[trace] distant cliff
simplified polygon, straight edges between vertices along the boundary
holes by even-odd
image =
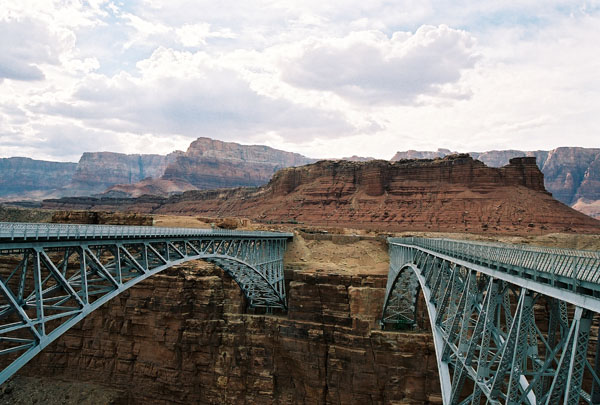
[[[167,196],[191,190],[240,187],[241,186],[258,186],[266,184],[277,170],[288,167],[303,165],[315,161],[299,154],[283,151],[260,145],[245,145],[229,142],[224,142],[207,138],[199,138],[192,142],[185,153],[179,153],[165,169],[163,175],[158,178],[147,179],[133,183],[117,184],[107,189],[104,195],[108,197],[137,197],[147,194],[162,196]]]
[[[503,168],[491,168],[467,155],[451,155],[442,159],[404,160],[393,162],[374,160],[366,162],[322,161],[313,164],[279,170],[267,185],[257,188],[245,188],[190,191],[167,198],[144,196],[137,199],[76,199],[48,200],[43,202],[46,208],[75,209],[117,210],[163,214],[199,215],[213,217],[239,216],[265,222],[294,222],[319,225],[394,231],[413,230],[507,233],[519,234],[557,232],[600,232],[600,222],[580,213],[554,199],[544,188],[544,178],[532,157],[514,158]]]
[[[23,199],[39,199],[61,197],[86,196],[103,193],[108,196],[135,197],[145,194],[166,196],[190,190],[229,187],[265,185],[277,170],[287,167],[303,165],[315,161],[302,155],[257,145],[244,145],[205,138],[199,138],[191,144],[186,152],[177,151],[167,155],[149,154],[127,154],[108,152],[85,152],[78,163],[61,163],[38,161],[26,158],[1,159],[0,164],[0,197],[11,196]]]
[[[165,197],[191,190],[265,185],[276,171],[283,168],[301,166],[315,161],[302,155],[257,145],[244,145],[205,138],[199,138],[191,144],[186,152],[177,151],[167,155],[130,155],[106,152],[84,153],[78,164],[37,161],[26,158],[0,159],[0,198],[42,199],[69,196],[87,196],[103,193],[108,197],[137,197],[147,194]],[[508,165],[511,158],[522,156],[535,157],[545,179],[545,187],[556,199],[589,215],[600,218],[600,148],[561,147],[550,151],[533,151],[505,150],[470,153],[473,157],[493,167]],[[430,159],[442,157],[453,153],[446,148],[435,151],[411,151],[398,152],[391,161],[406,159]],[[354,156],[347,160],[368,161],[373,159]]]
[[[52,197],[77,196],[86,196],[104,192],[107,188],[116,184],[132,184],[149,177],[154,178],[160,177],[164,172],[168,164],[174,161],[176,156],[183,153],[179,151],[165,156],[161,155],[130,155],[118,153],[106,152],[84,153],[78,163],[68,163],[52,162],[22,158],[12,158],[0,159],[0,196],[9,199],[40,199]]]
[[[102,192],[116,184],[132,184],[147,178],[158,178],[163,174],[168,165],[174,161],[183,152],[174,152],[167,155],[147,154],[126,154],[107,152],[95,152],[93,153],[84,153],[79,161],[66,195],[88,195]]]
[[[167,167],[162,178],[166,180],[184,181],[200,189],[246,186],[259,186],[267,183],[275,172],[281,168],[304,165],[315,161],[299,154],[283,151],[260,145],[241,145],[236,143],[224,142],[207,138],[200,138],[192,142],[185,154],[179,155],[172,164]]]
[[[40,160],[36,160],[24,157],[13,157],[11,158],[0,158],[0,197],[4,197],[10,195],[17,195],[35,191],[46,191],[63,187],[69,183],[76,170],[77,164],[75,163],[53,162]]]
[[[522,156],[536,157],[538,166],[544,175],[546,188],[557,200],[600,218],[597,208],[591,208],[600,206],[600,148],[561,147],[548,151],[499,150],[484,152],[469,152],[470,155],[493,167],[500,167],[506,165],[511,158]],[[439,149],[435,151],[413,151],[397,152],[392,161],[409,158],[427,158],[442,157],[452,153],[446,149]]]

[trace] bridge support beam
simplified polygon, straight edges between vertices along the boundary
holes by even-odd
[[[592,368],[591,357],[598,363],[598,356],[590,356],[588,345],[600,294],[591,293],[587,296],[574,297],[572,286],[583,285],[581,281],[559,284],[555,275],[548,276],[542,273],[534,277],[524,277],[522,285],[516,282],[515,274],[528,274],[528,270],[516,267],[523,254],[525,263],[540,265],[531,252],[520,253],[519,249],[504,247],[502,253],[494,252],[491,246],[473,247],[457,244],[462,250],[453,253],[449,248],[439,252],[410,241],[396,242],[390,239],[390,269],[382,319],[382,328],[393,327],[398,318],[411,325],[418,325],[415,312],[401,305],[418,301],[409,294],[422,294],[426,304],[433,334],[443,400],[444,404],[480,404],[484,398],[487,404],[559,404],[599,403],[595,400],[600,382],[596,365]],[[560,270],[564,273],[594,277],[584,269],[596,268],[595,255],[584,251],[581,258],[564,257],[552,258],[552,263],[568,263],[576,268]],[[476,250],[507,261],[495,262],[486,256],[473,257]],[[419,285],[420,289],[407,289],[412,276]],[[496,277],[504,271],[511,277]]]
[[[268,232],[243,232],[169,228],[60,225],[48,224],[12,224],[0,223],[0,359],[6,365],[0,373],[0,385],[45,347],[90,313],[128,288],[170,267],[193,260],[204,260],[219,266],[238,283],[249,307],[287,310],[283,265],[283,257],[287,241],[293,235]]]

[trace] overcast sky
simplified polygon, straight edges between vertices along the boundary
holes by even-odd
[[[83,151],[165,154],[176,149],[185,150],[192,140],[201,136],[247,144],[262,144],[315,157],[369,156],[390,159],[397,150],[447,148],[460,151],[481,151],[495,149],[549,149],[561,146],[600,147],[600,1],[523,0],[458,1],[398,0],[198,1],[2,0],[0,7],[0,157],[21,156],[60,161],[77,161]]]

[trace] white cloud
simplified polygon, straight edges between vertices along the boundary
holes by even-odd
[[[480,150],[496,148],[546,149],[565,144],[598,147],[600,91],[598,40],[600,36],[600,8],[597,1],[549,0],[542,3],[532,0],[479,2],[464,0],[453,3],[424,0],[321,1],[261,0],[254,2],[193,0],[83,1],[47,0],[42,8],[37,0],[5,0],[0,7],[0,154],[74,160],[84,149],[166,153],[200,135],[250,143],[263,143],[320,157],[338,157],[357,154],[388,158],[398,149],[429,149]]]
[[[390,38],[378,31],[354,32],[343,38],[334,38],[310,39],[304,42],[300,54],[283,62],[283,79],[294,85],[309,88],[331,91],[360,103],[400,103],[404,104],[414,102],[418,96],[423,95],[457,98],[464,98],[465,94],[452,85],[459,82],[462,72],[473,67],[478,57],[474,38],[466,32],[457,30],[442,25],[438,27],[422,26],[413,34],[397,32]]]
[[[212,38],[219,38],[232,39],[237,36],[229,29],[224,29],[213,31],[210,24],[206,23],[201,23],[199,24],[185,24],[180,28],[176,29],[176,33],[183,46],[188,47],[197,47],[206,44],[207,39]]]
[[[192,53],[159,48],[151,57],[138,63],[139,75],[124,73],[108,78],[101,75],[91,75],[78,86],[71,99],[53,103],[44,103],[35,106],[35,112],[56,116],[64,116],[82,121],[90,127],[130,133],[181,134],[189,137],[204,136],[216,136],[229,139],[251,136],[268,131],[278,131],[298,140],[303,140],[327,132],[349,132],[353,129],[339,115],[297,105],[283,99],[278,100],[256,93],[238,73],[204,52]]]
[[[41,80],[45,77],[40,65],[49,64],[58,64],[60,54],[68,45],[64,43],[58,35],[49,31],[45,24],[39,20],[10,18],[0,21],[0,57],[0,79],[25,80]]]
[[[78,161],[81,153],[86,152],[106,151],[124,153],[150,153],[165,154],[165,151],[185,150],[191,141],[188,137],[173,135],[168,137],[149,134],[140,134],[91,128],[72,122],[62,120],[56,123],[44,125],[33,125],[33,134],[15,133],[3,133],[0,129],[0,157],[25,156],[41,159],[68,161]]]

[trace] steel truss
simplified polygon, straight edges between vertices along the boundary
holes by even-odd
[[[0,385],[45,347],[86,316],[106,302],[137,283],[167,268],[187,261],[201,259],[218,265],[237,282],[246,298],[248,306],[286,309],[286,299],[283,266],[283,257],[287,241],[293,234],[261,232],[246,232],[201,230],[168,228],[64,225],[0,223],[0,357],[11,363],[0,372]]]
[[[600,286],[597,282],[600,275],[600,252],[522,247],[435,239],[390,238],[390,268],[381,327],[399,324],[414,325],[416,321],[418,297],[422,293],[431,324],[444,404],[545,404],[550,405],[559,404],[600,403],[600,359],[597,347],[588,346],[591,334],[598,342],[598,327],[591,333],[594,316],[600,311]]]

